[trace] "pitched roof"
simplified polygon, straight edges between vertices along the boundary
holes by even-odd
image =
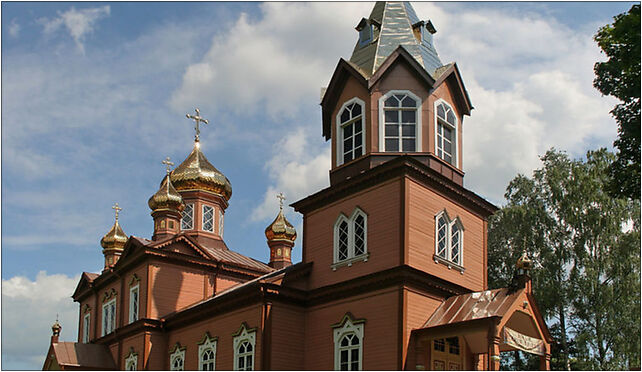
[[[266,264],[252,258],[231,250],[217,248],[203,247],[215,260],[225,263],[235,264],[238,265],[261,271],[268,272],[274,271],[274,269]]]
[[[107,346],[105,345],[68,342],[59,342],[53,344],[53,351],[56,360],[60,366],[75,367],[82,369],[117,369],[116,365]]]
[[[369,20],[379,26],[374,28],[373,41],[364,45],[358,40],[350,60],[369,76],[373,75],[383,62],[401,44],[423,67],[431,76],[442,64],[430,37],[419,41],[414,35],[414,26],[426,27],[421,22],[409,2],[377,2],[370,15]]]

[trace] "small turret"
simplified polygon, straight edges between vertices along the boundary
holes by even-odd
[[[154,229],[153,240],[160,240],[176,234],[180,232],[181,212],[186,208],[182,197],[174,187],[170,177],[170,166],[175,164],[171,162],[168,156],[162,163],[167,166],[166,175],[161,184],[159,189],[148,201],[148,205],[152,211],[151,214],[154,220]]]
[[[277,197],[280,201],[280,210],[274,221],[266,228],[265,233],[270,251],[270,259],[269,266],[278,269],[291,265],[291,251],[294,245],[294,242],[297,236],[296,230],[286,218],[283,213],[283,201],[285,198],[281,192]]]
[[[58,317],[51,328],[52,328],[52,332],[51,343],[58,343],[59,341],[59,336],[61,332],[62,327],[58,321]]]
[[[112,208],[115,210],[115,221],[112,227],[102,238],[100,242],[103,249],[103,254],[105,258],[105,263],[104,268],[106,269],[113,266],[118,260],[128,239],[128,238],[120,226],[118,220],[120,210],[122,210],[116,202]]]
[[[531,292],[532,287],[531,278],[530,272],[533,264],[533,262],[528,256],[526,249],[524,249],[523,253],[518,259],[516,263],[516,267],[513,279],[511,284],[511,288],[515,290],[522,288],[526,288],[527,292]]]

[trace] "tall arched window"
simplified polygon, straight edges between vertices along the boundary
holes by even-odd
[[[459,217],[451,221],[445,209],[435,216],[435,251],[434,258],[435,262],[446,264],[449,268],[454,267],[463,272],[463,234],[464,230],[463,225]]]
[[[367,261],[368,257],[367,248],[367,214],[357,207],[349,218],[342,214],[337,218],[334,227],[334,262],[331,268],[335,269],[340,266],[346,265],[350,266],[353,262],[361,260]]]
[[[333,326],[335,357],[335,370],[362,370],[364,327],[365,320],[354,320],[348,313],[343,318],[341,322]]]
[[[170,353],[170,370],[175,371],[180,371],[184,370],[185,352],[186,348],[184,347],[181,348],[179,343],[177,343],[174,348],[173,352]]]
[[[421,102],[420,98],[408,91],[390,91],[379,100],[380,110],[380,150],[387,152],[412,152],[421,151],[421,146],[420,135],[421,131],[420,110]]]
[[[137,370],[137,353],[134,352],[133,348],[131,348],[129,353],[125,360],[125,370],[129,371],[133,371]]]
[[[365,107],[365,103],[361,100],[357,98],[353,98],[344,104],[339,111],[336,121],[337,123],[337,165],[343,164],[364,155],[365,139],[365,122],[364,117]]]
[[[435,145],[436,151],[438,157],[453,165],[457,166],[457,120],[453,108],[441,99],[435,103],[436,119],[436,147]]]
[[[234,370],[249,371],[254,370],[254,358],[256,335],[256,329],[247,329],[247,328],[244,322],[236,333],[235,333],[233,341],[234,351]]]

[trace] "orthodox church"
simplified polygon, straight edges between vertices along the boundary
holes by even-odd
[[[464,187],[463,120],[473,108],[456,63],[442,63],[432,41],[436,30],[432,22],[420,20],[408,2],[377,2],[370,15],[356,23],[358,38],[350,60],[340,59],[321,100],[323,137],[331,142],[330,186],[290,205],[303,216],[302,261],[292,264],[291,255],[297,233],[284,215],[282,202],[274,220],[265,230],[271,260],[265,264],[229,247],[224,240],[224,218],[233,191],[230,181],[210,163],[199,147],[198,124],[205,121],[199,114],[187,116],[196,122],[197,133],[192,151],[177,168],[167,158],[167,173],[148,201],[154,228],[151,239],[126,235],[118,221],[118,205],[114,224],[101,241],[105,269],[100,273],[83,273],[72,297],[79,305],[78,342],[59,341],[61,326],[56,321],[43,369],[196,370],[498,370],[501,352],[520,350],[539,355],[542,369],[549,369],[551,336],[533,298],[529,271],[532,263],[525,253],[516,264],[514,281],[508,288],[487,288],[487,220],[498,208]]]

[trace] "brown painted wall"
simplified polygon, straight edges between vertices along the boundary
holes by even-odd
[[[406,302],[404,318],[405,327],[403,336],[404,344],[403,350],[405,354],[410,340],[410,335],[413,329],[418,329],[422,327],[436,309],[441,303],[443,299],[440,299],[435,296],[429,296],[428,294],[419,292],[408,288],[404,288],[404,295],[406,298]],[[405,369],[415,370],[416,364],[429,365],[430,363],[426,363],[426,355],[417,355],[412,358],[408,358],[409,365],[405,365]]]
[[[334,345],[332,325],[340,322],[345,314],[349,312],[354,316],[354,320],[365,318],[363,348],[363,370],[397,370],[398,360],[397,348],[398,332],[398,288],[394,287],[363,295],[359,295],[346,299],[310,308],[307,312],[305,319],[306,330],[305,339],[305,370],[334,370]]]
[[[169,369],[169,354],[178,341],[182,347],[186,347],[185,358],[185,370],[198,370],[198,344],[203,338],[207,330],[212,338],[218,336],[216,358],[216,370],[233,370],[233,338],[232,334],[239,330],[243,321],[251,328],[256,327],[256,340],[254,361],[256,370],[260,369],[262,341],[260,328],[263,308],[261,304],[257,304],[231,313],[209,318],[182,328],[170,331],[164,357],[164,369]]]
[[[396,179],[352,195],[319,210],[306,214],[307,226],[305,251],[303,257],[309,262],[314,262],[314,268],[309,275],[309,285],[310,289],[346,280],[396,266],[399,262],[400,248],[400,217],[401,213],[400,180]],[[358,205],[367,215],[367,249],[370,255],[367,262],[359,261],[350,266],[342,266],[333,271],[331,267],[333,260],[333,227],[341,212],[349,218]]]
[[[304,309],[279,303],[275,303],[272,308],[271,319],[272,334],[271,343],[271,370],[304,370],[305,334],[305,313]]]
[[[124,290],[122,298],[124,309],[123,315],[121,318],[123,323],[118,323],[120,327],[129,324],[129,316],[130,288],[136,286],[136,282],[132,282],[134,274],[138,277],[139,295],[139,302],[138,317],[139,319],[144,318],[146,313],[147,295],[147,263],[139,266],[130,272],[123,276],[124,280]],[[116,308],[120,311],[120,307]]]
[[[126,366],[125,361],[130,352],[130,348],[133,348],[134,353],[138,353],[137,368],[138,370],[142,370],[143,366],[144,335],[143,333],[124,339],[122,342],[120,361],[120,365],[123,370]]]
[[[168,369],[168,354],[169,346],[167,343],[167,335],[158,333],[152,333],[150,336],[150,345],[148,345],[149,351],[147,365],[147,370],[163,370]]]
[[[458,121],[457,130],[458,141],[457,144],[457,168],[463,171],[463,116],[458,110],[453,92],[450,86],[444,82],[436,89],[431,94],[427,105],[429,121],[430,145],[430,152],[435,153],[435,142],[434,138],[435,128],[435,122],[436,114],[434,110],[434,104],[437,100],[442,99],[448,103],[454,111]]]
[[[407,263],[416,268],[465,287],[474,291],[484,290],[485,266],[485,241],[484,236],[485,232],[482,218],[468,211],[460,205],[435,192],[424,187],[409,179],[409,188],[407,197],[408,205],[408,253]],[[463,265],[465,269],[463,274],[440,263],[435,263],[433,256],[435,252],[435,215],[445,208],[452,221],[458,216],[464,225],[463,256]]]
[[[151,273],[151,308],[149,314],[150,318],[157,318],[194,303],[203,299],[209,282],[208,278],[208,274],[202,271],[163,262],[164,263],[153,263]]]

